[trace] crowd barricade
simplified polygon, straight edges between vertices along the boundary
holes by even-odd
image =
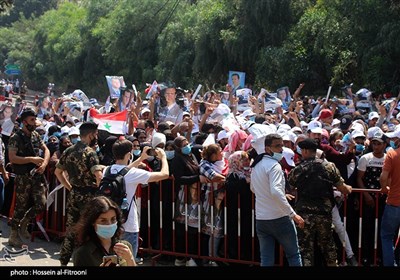
[[[161,181],[158,189],[159,205],[159,209],[152,209],[149,207],[145,210],[147,215],[147,246],[139,250],[153,255],[153,264],[163,255],[191,258],[209,261],[255,265],[259,264],[258,244],[256,244],[255,227],[254,194],[251,199],[251,230],[250,257],[247,259],[241,259],[241,222],[238,218],[237,225],[237,244],[238,258],[230,258],[228,248],[229,237],[227,234],[228,219],[227,214],[227,201],[225,196],[221,201],[223,202],[216,208],[215,203],[210,203],[209,208],[205,209],[206,195],[209,195],[209,201],[213,202],[215,198],[215,194],[219,195],[220,192],[208,191],[202,190],[202,185],[198,183],[191,185],[175,186],[173,177],[169,178],[172,184],[166,185],[167,180]],[[213,237],[217,230],[221,233],[222,245],[221,253],[218,257],[213,245],[219,240]],[[159,223],[159,227],[154,227],[150,220],[153,215],[160,217]],[[150,186],[146,189],[147,201],[147,205],[151,205],[151,188],[155,186]],[[279,247],[277,252],[280,256],[277,265],[283,265],[282,251]],[[217,211],[222,212],[223,216],[216,223]],[[239,218],[241,213],[240,201],[240,197],[238,197],[239,203],[237,210]],[[165,212],[169,212],[171,219],[165,220]],[[166,187],[173,191],[168,192],[169,196],[164,195]],[[159,242],[151,239],[155,236],[159,236]],[[184,250],[177,243],[184,242]],[[138,209],[140,217],[143,209]],[[207,215],[209,223],[204,222]],[[222,220],[223,226],[217,224]],[[169,240],[166,240],[169,236],[173,238]],[[152,234],[155,230],[158,234]],[[206,250],[208,246],[211,250]],[[165,232],[171,230],[171,233]],[[171,222],[171,226],[167,225]]]
[[[44,175],[44,176],[47,187],[47,199],[45,211],[42,215],[37,215],[36,222],[39,229],[32,231],[31,236],[31,241],[34,241],[35,236],[42,234],[49,241],[49,235],[61,238],[65,236],[66,228],[65,221],[66,223],[66,206],[68,190],[60,185],[53,171],[52,173],[48,167]]]
[[[236,236],[229,236],[228,228],[232,222],[227,215],[230,202],[225,195],[222,201],[222,215],[223,227],[218,229],[221,233],[221,248],[218,256],[214,250],[215,239],[213,237],[217,226],[214,221],[216,209],[213,203],[209,209],[210,220],[208,236],[204,231],[204,200],[205,192],[199,182],[193,185],[176,186],[174,178],[170,178],[150,186],[139,186],[136,192],[140,229],[140,238],[144,240],[139,249],[139,254],[144,253],[151,254],[153,265],[163,255],[178,257],[183,257],[225,263],[236,263],[248,265],[259,265],[259,248],[255,228],[255,195],[251,196],[251,207],[249,217],[251,224],[250,229],[243,228],[242,205],[240,194],[238,196],[236,230]],[[353,188],[352,194],[346,196],[340,209],[344,225],[348,233],[355,254],[360,266],[363,261],[363,254],[371,257],[371,265],[375,266],[380,265],[381,253],[379,230],[383,205],[382,195],[379,190]],[[52,204],[47,206],[44,214],[36,219],[42,224],[45,232],[53,236],[61,237],[65,235],[66,204],[68,191],[62,187],[53,193],[54,199]],[[369,248],[363,248],[365,226],[363,222],[365,205],[362,194],[367,192],[374,194],[375,203],[373,227],[373,249],[364,253]],[[276,245],[276,266],[285,266],[283,247]],[[49,186],[48,193],[52,192],[58,183],[54,173],[47,172],[46,177]],[[343,241],[341,254],[338,255],[339,261],[345,262],[346,258],[344,249],[346,245]],[[236,258],[231,257],[232,253],[229,249],[233,239],[236,244]],[[8,210],[10,220],[14,211],[15,196],[14,192],[9,212]],[[35,229],[32,233],[32,242],[35,236],[43,232]],[[212,252],[207,252],[207,240],[211,238],[210,248]],[[212,191],[208,194],[213,202],[216,192]],[[248,257],[242,257],[244,250],[249,251]],[[158,200],[152,201],[156,192]],[[400,233],[395,245],[399,245]],[[158,218],[156,227],[154,217]],[[183,249],[179,247],[183,241]],[[248,235],[243,234],[247,229]],[[15,174],[9,174],[13,178]]]
[[[379,230],[380,232],[380,223],[384,208],[386,195],[382,194],[379,189],[363,189],[353,188],[351,196],[352,196],[353,200],[347,199],[344,200],[343,213],[343,222],[347,231],[351,226],[353,228],[348,231],[350,240],[356,241],[352,243],[357,245],[352,247],[355,254],[359,265],[363,265],[363,256],[369,256],[371,266],[376,266],[381,265],[381,247]],[[369,208],[365,203],[363,196],[365,192],[373,196],[374,200],[374,208]],[[349,216],[352,210],[358,214],[349,221]],[[345,254],[344,249],[346,244],[343,241],[343,248],[342,261],[345,262]],[[366,248],[365,242],[373,243],[373,248]],[[370,215],[366,215],[367,212],[372,212],[372,218]],[[349,201],[354,203],[353,205],[349,205]],[[370,235],[373,240],[368,239]],[[349,235],[353,233],[353,238]],[[399,237],[396,242],[396,245],[398,243]],[[370,218],[371,221],[366,220]],[[364,228],[368,226],[366,230]]]

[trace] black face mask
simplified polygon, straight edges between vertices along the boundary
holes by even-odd
[[[51,154],[52,154],[59,149],[59,143],[57,142],[50,142],[52,143],[47,143],[47,146]]]
[[[95,137],[90,141],[89,145],[90,147],[94,147],[97,143],[97,139]]]
[[[25,127],[26,127],[28,131],[33,132],[36,128],[36,126],[34,125],[26,124]]]

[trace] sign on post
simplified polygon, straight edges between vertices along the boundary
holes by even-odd
[[[20,66],[16,64],[7,64],[5,67],[6,70],[20,70]]]
[[[21,74],[21,70],[17,69],[7,69],[4,73],[7,75],[19,75]]]

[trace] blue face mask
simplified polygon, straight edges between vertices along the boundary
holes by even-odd
[[[117,223],[113,223],[115,224],[107,225],[96,224],[97,227],[96,232],[99,237],[106,239],[112,238],[114,235],[117,229]]]
[[[252,116],[248,119],[251,121],[255,121],[255,116]]]
[[[364,145],[360,144],[356,144],[356,150],[357,152],[361,152],[364,151],[365,147]]]
[[[132,152],[134,156],[140,156],[141,152],[141,150],[133,150],[133,152]]]
[[[272,157],[278,161],[278,162],[281,161],[282,157],[283,159],[283,154],[281,153],[276,153],[274,152],[272,156]]]
[[[175,151],[165,151],[166,156],[168,160],[169,160],[173,159],[175,155]]]
[[[297,144],[296,147],[296,152],[300,155],[302,155],[301,150],[301,149]]]
[[[78,137],[76,138],[72,138],[71,141],[72,144],[75,144],[80,141],[80,138]]]
[[[56,132],[52,134],[58,138],[62,137],[61,136],[61,132]]]
[[[191,152],[191,147],[189,144],[185,146],[186,147],[181,148],[182,153],[186,155],[189,155]]]
[[[394,142],[396,141],[390,140],[390,146],[394,149],[398,148],[397,147],[396,143]]]
[[[147,159],[148,162],[150,162],[154,161],[155,157],[153,156],[149,156]]]

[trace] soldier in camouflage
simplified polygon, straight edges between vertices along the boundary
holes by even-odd
[[[65,150],[56,166],[55,174],[62,185],[70,191],[68,196],[67,205],[67,217],[66,224],[67,234],[61,245],[60,254],[60,259],[61,265],[67,265],[72,255],[74,247],[74,241],[75,237],[71,230],[79,219],[81,211],[94,195],[102,177],[102,172],[103,166],[99,164],[99,159],[96,152],[91,147],[95,146],[98,138],[98,133],[97,124],[90,122],[85,122],[80,127],[80,133],[81,141],[70,147]],[[66,175],[64,171],[68,174],[68,180]]]
[[[15,175],[16,173],[15,184],[16,199],[13,218],[11,222],[11,231],[9,239],[9,245],[18,248],[22,248],[22,241],[20,237],[20,232],[23,237],[28,239],[30,235],[27,228],[32,219],[38,214],[42,213],[45,209],[46,195],[46,188],[45,179],[43,174],[49,161],[50,153],[46,145],[41,139],[39,133],[35,131],[36,127],[36,114],[32,109],[28,108],[21,113],[20,120],[21,128],[12,135],[9,141],[8,146],[9,159],[12,164]],[[40,150],[43,150],[43,157],[40,156]]]
[[[332,211],[334,204],[333,192],[335,187],[340,191],[345,194],[351,193],[351,186],[345,184],[335,164],[315,158],[318,145],[314,139],[308,138],[298,144],[301,149],[303,161],[290,172],[288,178],[289,184],[297,190],[296,212],[304,218],[305,224],[304,228],[298,231],[299,244],[304,266],[314,266],[314,241],[316,241],[322,253],[326,266],[337,266],[337,256],[335,244],[333,239],[332,222]]]

